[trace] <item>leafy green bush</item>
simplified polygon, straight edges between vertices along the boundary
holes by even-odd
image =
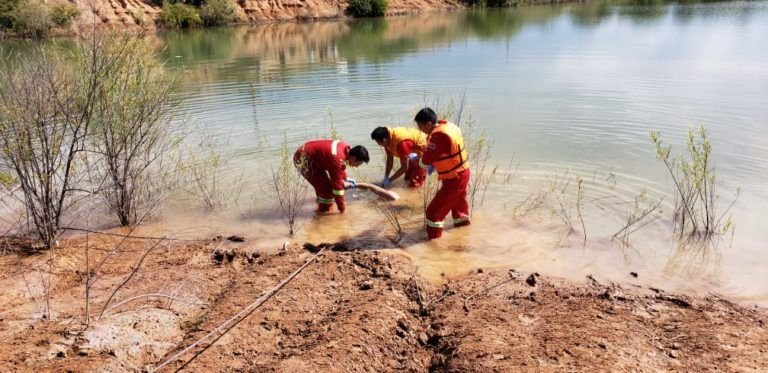
[[[230,0],[207,0],[200,9],[200,16],[203,22],[207,26],[214,26],[225,25],[231,22],[235,19],[235,10]]]
[[[7,186],[11,185],[15,182],[15,178],[9,173],[5,173],[1,171],[0,172],[0,184]]]
[[[348,13],[356,17],[380,17],[384,15],[388,6],[388,0],[351,0],[347,9]]]
[[[55,24],[53,20],[51,9],[40,1],[32,0],[16,6],[11,13],[13,26],[14,31],[21,35],[32,37],[43,37],[47,35],[50,30]]]
[[[175,28],[184,28],[197,27],[203,24],[197,9],[193,6],[181,3],[171,3],[165,2],[163,5],[160,20],[166,27]]]
[[[59,5],[55,5],[51,7],[51,14],[52,20],[56,26],[66,28],[71,24],[71,21],[79,15],[78,9],[74,6],[70,4],[61,4]]]
[[[0,0],[0,28],[7,28],[9,29],[13,27],[13,16],[12,12],[16,7],[19,4],[20,0]]]

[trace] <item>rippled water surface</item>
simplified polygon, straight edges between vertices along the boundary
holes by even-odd
[[[368,135],[378,125],[409,125],[416,110],[425,104],[447,106],[450,99],[466,94],[465,123],[474,119],[494,142],[490,167],[500,166],[482,202],[477,199],[471,228],[452,231],[440,243],[424,243],[420,194],[396,188],[404,197],[398,204],[406,233],[397,251],[412,258],[418,270],[436,279],[476,268],[515,268],[578,279],[589,273],[608,280],[650,284],[664,288],[719,292],[746,301],[768,304],[768,230],[764,228],[768,193],[768,1],[687,3],[647,2],[643,5],[599,1],[581,5],[425,14],[379,20],[344,21],[174,32],[161,35],[157,42],[169,67],[184,69],[179,94],[186,98],[178,111],[205,133],[219,139],[233,155],[228,176],[245,175],[246,187],[238,205],[211,215],[186,205],[167,211],[164,227],[204,226],[213,231],[225,229],[257,239],[257,244],[276,245],[288,239],[269,191],[268,167],[274,163],[285,138],[291,148],[310,138],[329,134],[331,121],[344,140],[369,146],[373,162],[360,169],[360,178],[381,179],[382,156]],[[701,125],[710,129],[724,209],[740,186],[742,194],[732,211],[736,224],[735,233],[709,246],[681,245],[671,234],[672,187],[647,135],[653,129],[681,151],[687,129]],[[354,194],[347,214],[313,218],[308,201],[297,240],[324,241],[344,239],[374,247],[392,247],[392,228],[369,202],[371,195]],[[558,179],[583,179],[583,229],[572,211],[576,232],[568,233],[562,220],[547,209],[556,204],[551,198],[542,208],[522,216],[520,205]],[[635,196],[645,189],[651,196],[664,197],[664,217],[632,235],[628,246],[610,239],[626,219]],[[577,194],[572,183],[566,197],[571,204]]]
[[[603,2],[581,5],[425,14],[381,20],[345,21],[179,32],[160,36],[168,66],[185,68],[180,93],[187,98],[179,110],[201,129],[227,142],[234,155],[229,174],[246,174],[246,190],[237,207],[217,214],[171,213],[165,224],[178,227],[199,225],[243,231],[267,243],[284,241],[287,236],[274,209],[265,170],[273,164],[285,137],[291,149],[306,139],[329,134],[331,121],[345,140],[370,146],[374,160],[359,171],[361,177],[377,180],[382,176],[382,156],[368,136],[378,125],[409,125],[416,110],[425,104],[447,106],[451,99],[466,94],[465,123],[471,116],[495,142],[490,166],[501,166],[482,203],[476,202],[471,229],[450,231],[441,243],[423,243],[420,195],[396,188],[405,197],[399,204],[406,235],[399,246],[421,272],[437,278],[481,267],[513,267],[577,279],[589,273],[610,280],[635,282],[668,288],[719,292],[748,301],[768,303],[768,231],[762,225],[768,207],[768,53],[768,1],[734,2],[632,4]],[[655,155],[648,133],[657,130],[680,151],[688,128],[704,125],[710,130],[724,209],[740,186],[742,195],[733,209],[736,233],[710,246],[682,245],[671,234],[672,187]],[[320,241],[346,239],[374,247],[391,247],[392,229],[369,202],[371,196],[362,193],[352,198],[349,214],[313,219],[308,202],[298,240]],[[545,207],[520,217],[520,204],[558,179],[573,179],[578,175],[584,180],[583,215],[588,238],[584,244],[583,229],[574,216],[576,231],[569,234],[562,221]],[[634,197],[642,191],[663,199],[664,218],[633,234],[628,246],[610,239],[626,219]],[[570,185],[567,203],[574,203],[576,190]]]

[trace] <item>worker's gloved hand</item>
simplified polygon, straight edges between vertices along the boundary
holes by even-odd
[[[384,188],[388,188],[390,187],[392,182],[391,181],[389,177],[384,177],[384,178],[381,183],[382,187]]]
[[[355,180],[351,178],[344,179],[346,180],[344,181],[348,184],[347,188],[356,188],[357,186],[357,184]]]
[[[426,168],[426,170],[428,175],[434,174],[435,170],[434,166],[430,165]]]

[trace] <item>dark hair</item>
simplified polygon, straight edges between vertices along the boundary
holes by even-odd
[[[389,136],[389,132],[387,128],[386,127],[382,127],[380,126],[373,130],[371,134],[371,139],[377,141],[383,141],[383,140],[388,138]]]
[[[352,156],[354,157],[359,161],[361,161],[367,163],[369,162],[369,155],[367,149],[363,146],[358,145],[354,147],[349,151],[348,156]]]
[[[418,112],[413,120],[418,123],[425,123],[430,122],[436,125],[437,121],[437,116],[435,112],[429,107],[425,107]]]

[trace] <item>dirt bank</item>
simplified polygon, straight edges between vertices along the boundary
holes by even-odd
[[[86,28],[93,24],[115,28],[142,29],[152,30],[158,27],[157,21],[160,14],[161,8],[148,0],[51,0],[55,2],[68,2],[74,4],[81,13],[75,21],[70,32]],[[345,11],[349,4],[347,0],[234,0],[238,23],[267,23],[285,21],[299,21],[332,19],[345,17]],[[430,11],[451,10],[466,7],[458,0],[390,0],[386,15],[390,16]],[[546,4],[583,1],[581,0],[521,0],[512,2],[516,5]]]
[[[329,248],[285,287],[203,352],[206,342],[169,366],[173,371],[199,353],[185,368],[189,371],[253,370],[302,371],[462,371],[591,370],[597,367],[619,370],[676,370],[687,371],[768,369],[768,311],[715,297],[694,297],[634,286],[601,283],[590,277],[581,284],[512,270],[488,272],[476,268],[459,277],[446,279],[442,284],[427,283],[415,273],[409,262],[394,250],[352,252],[342,245]],[[65,241],[52,258],[46,253],[7,252],[0,257],[0,305],[1,371],[80,371],[97,368],[110,371],[141,371],[164,360],[205,335],[245,308],[311,258],[316,247],[289,246],[278,250],[253,247],[248,243],[223,239],[178,243],[90,236],[87,240],[89,271],[85,271],[85,237]],[[84,284],[89,272],[93,281],[90,327],[83,331]],[[164,294],[174,297],[141,297],[109,309],[99,321],[95,318],[117,285],[126,284],[112,297],[111,306],[145,294]],[[50,283],[52,320],[43,319],[46,283]],[[143,255],[141,266],[131,277],[132,271]]]
[[[344,17],[349,0],[238,0],[234,2],[239,23],[262,23],[284,21],[300,21],[330,19]],[[95,24],[118,28],[141,29],[155,29],[161,8],[149,1],[137,0],[106,1],[102,0],[72,0],[80,11],[80,15],[73,26],[73,30]],[[390,0],[387,15],[395,15],[427,11],[457,9],[464,6],[456,0]]]

